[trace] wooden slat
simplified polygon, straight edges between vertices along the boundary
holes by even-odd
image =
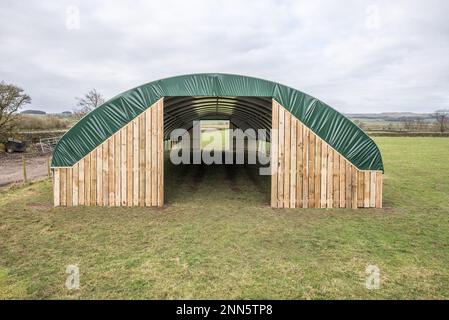
[[[375,206],[376,187],[376,174],[374,171],[370,171],[370,207],[374,208]]]
[[[144,207],[145,203],[145,156],[146,158],[145,149],[145,145],[146,147],[145,140],[146,137],[145,132],[146,128],[145,127],[145,113],[139,116],[139,144],[139,205]]]
[[[133,155],[132,153],[133,161],[133,195],[132,193],[133,199],[133,206],[138,206],[139,204],[139,161],[140,163],[139,156],[139,133],[140,135],[139,128],[139,122],[137,118],[136,118],[132,121],[133,125]]]
[[[122,130],[119,130],[114,137],[114,194],[115,206],[120,206],[121,204],[121,153],[122,155],[121,148],[121,136]]]
[[[128,124],[127,131],[127,146],[126,144],[127,150],[127,206],[133,206],[133,124],[132,122]]]
[[[53,170],[53,182],[54,202],[54,206],[60,206],[61,204],[60,198],[61,194],[60,181],[60,170],[62,169],[56,168],[54,169]]]
[[[145,112],[146,121],[145,142],[146,147],[145,170],[145,206],[152,206],[151,197],[152,184],[151,173],[151,158],[152,160],[151,137],[152,130],[151,123],[151,108]]]
[[[97,153],[97,149],[95,149],[91,154],[91,189],[90,187],[91,195],[91,205],[97,205],[97,158],[98,160]]]
[[[363,207],[368,208],[370,207],[370,200],[369,202],[370,196],[370,173],[371,172],[367,171],[362,172],[364,173],[364,203]]]
[[[321,207],[321,180],[322,158],[322,144],[321,139],[317,138],[316,136],[315,149],[315,173],[314,177],[315,191],[314,200],[316,209]],[[324,191],[325,193],[325,189],[324,187]]]
[[[291,154],[290,179],[290,208],[296,208],[296,180],[297,170],[296,166],[297,162],[297,121],[293,116],[291,120],[290,149]]]
[[[92,205],[91,198],[91,187],[92,183],[91,176],[92,169],[91,168],[91,155],[92,153],[89,154],[84,157],[85,166],[84,170],[85,174],[85,205],[89,206]]]
[[[378,171],[377,173],[376,171],[376,202],[375,207],[378,208],[382,208],[382,191],[383,179],[382,172]]]
[[[67,200],[67,204],[65,204],[69,207],[73,206],[73,179],[72,181],[73,173],[73,169],[71,168],[67,168],[66,172],[67,172],[66,184],[67,188],[67,196],[66,194]]]
[[[328,164],[327,181],[327,190],[326,205],[329,209],[334,207],[334,194],[335,190],[334,189],[334,151],[331,147],[327,145],[328,152],[327,157]]]
[[[72,168],[72,205],[74,206],[78,206],[79,202],[79,163],[76,163]]]
[[[102,165],[102,192],[103,198],[102,205],[107,206],[108,206],[109,202],[109,189],[108,191],[109,183],[108,179],[109,177],[109,161],[108,163],[109,155],[109,144],[107,140],[106,141],[106,142],[102,144],[102,159],[101,157]]]
[[[127,176],[128,164],[127,159],[128,161],[127,152],[127,135],[128,131],[126,126],[125,128],[121,130],[121,134],[120,141],[121,141],[120,150],[121,155],[120,160],[120,167],[121,172],[120,177],[121,199],[121,206],[126,206],[128,205],[127,196]]]
[[[278,185],[277,187],[278,179],[278,175],[277,171],[278,167],[278,146],[279,140],[278,136],[279,124],[279,108],[277,103],[272,99],[272,121],[271,144],[270,148],[271,158],[271,207],[276,208],[278,207]]]
[[[158,198],[157,205],[161,208],[164,204],[164,151],[163,128],[163,100],[159,100],[158,105],[158,132],[157,136],[159,148],[158,151]]]
[[[284,142],[285,126],[285,113],[283,107],[279,107],[279,132],[278,155],[279,162],[278,171],[278,208],[284,208],[284,180],[285,158],[285,146]]]
[[[344,158],[340,155],[339,157],[340,169],[339,167],[340,175],[340,185],[339,189],[340,195],[340,208],[342,208],[346,207],[346,162]]]
[[[327,206],[327,197],[328,193],[327,186],[328,172],[327,174],[328,168],[328,154],[327,145],[326,143],[322,143],[321,148],[321,178],[320,180],[321,184],[320,188],[321,190],[320,203],[320,207],[322,208],[326,208]]]
[[[316,141],[315,136],[314,134],[310,132],[309,135],[309,154],[308,169],[309,177],[308,175],[309,181],[309,187],[308,204],[309,208],[314,208],[315,206],[315,152],[315,145]]]
[[[151,183],[152,187],[151,192],[151,206],[157,206],[157,151],[158,147],[157,138],[157,105],[154,105],[150,108],[151,112],[151,122],[152,120],[151,129],[151,139],[152,141],[151,146],[152,150],[151,157],[151,163],[152,179]]]
[[[309,194],[309,149],[310,145],[309,140],[310,136],[309,135],[309,131],[303,124],[303,180],[303,208],[308,208],[309,206],[309,200],[308,202]]]
[[[97,193],[96,197],[98,207],[99,206],[103,206],[103,183],[102,179],[103,175],[103,145],[101,144],[97,149],[96,164],[97,162],[97,170],[96,175],[97,173]]]
[[[346,208],[351,208],[352,204],[352,192],[351,187],[352,183],[352,173],[351,166],[349,162],[345,160],[346,170],[345,169],[346,182],[345,186],[346,188],[345,192],[346,198]]]
[[[115,206],[115,174],[114,176],[115,170],[114,158],[115,152],[115,135],[109,139],[108,144],[108,202],[109,206]]]
[[[165,154],[163,149],[162,151],[162,157],[160,160],[161,167],[160,165],[161,179],[159,180],[160,190],[160,198],[161,204],[159,205],[163,206],[164,204],[165,199],[164,184],[164,177]],[[159,123],[161,136],[160,134],[160,140],[161,146],[163,146],[164,138],[164,107],[163,98],[161,101],[161,112],[159,116]]]
[[[340,189],[340,184],[339,180],[340,174],[340,166],[339,155],[334,149],[333,152],[333,162],[334,166],[333,171],[333,207],[339,208],[340,193],[339,191]]]
[[[61,190],[60,202],[61,206],[67,206],[67,182],[66,184],[67,178],[67,168],[61,168],[60,171],[60,192]]]
[[[79,197],[78,202],[79,200],[79,205],[85,205],[85,170],[84,172],[85,164],[85,158],[83,158],[79,163]]]
[[[358,191],[357,193],[358,185],[358,170],[352,164],[351,167],[351,175],[352,179],[351,184],[351,195],[352,203],[351,207],[354,209],[357,209],[358,205]]]
[[[303,164],[303,128],[300,122],[296,119],[295,120],[297,128],[297,166],[296,164],[297,169],[296,188],[297,186],[296,195],[296,207],[298,208],[302,208],[303,206],[303,169],[304,171]]]
[[[290,168],[291,154],[290,150],[291,144],[290,145],[291,123],[291,116],[290,112],[286,111],[284,113],[285,118],[284,131],[284,176],[283,181],[284,179],[284,208],[290,208]]]
[[[357,206],[361,208],[363,207],[364,201],[363,196],[364,198],[364,175],[363,171],[361,171],[357,170],[358,181],[357,192]]]

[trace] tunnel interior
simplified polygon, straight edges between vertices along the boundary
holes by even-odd
[[[166,97],[164,100],[164,139],[169,139],[171,130],[178,128],[183,128],[187,130],[192,129],[192,122],[196,120],[228,120],[236,127],[245,130],[249,128],[270,130],[271,126],[271,118],[272,102],[271,97],[206,97]]]
[[[174,165],[170,160],[170,153],[171,145],[169,141],[171,132],[176,129],[184,129],[192,133],[193,122],[204,120],[228,120],[231,128],[245,130],[252,129],[257,133],[257,129],[266,129],[265,141],[270,141],[270,130],[272,126],[272,97],[213,97],[209,96],[191,97],[176,96],[176,97],[164,97],[164,140],[168,142],[165,155],[165,194],[167,203],[176,202],[182,188],[189,188],[193,197],[203,198],[204,202],[210,200],[217,196],[221,197],[226,196],[230,197],[230,202],[234,198],[252,193],[251,201],[268,204],[270,196],[270,177],[258,175],[260,164],[248,164],[247,162],[240,164],[224,164],[224,151],[223,154],[223,164],[206,164],[202,161],[196,164],[184,164]],[[259,151],[259,145],[255,148]],[[231,152],[236,153],[234,148]]]

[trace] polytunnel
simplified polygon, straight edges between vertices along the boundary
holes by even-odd
[[[59,141],[54,151],[52,160],[54,196],[55,206],[89,205],[112,206],[162,206],[164,202],[164,144],[174,129],[183,128],[190,131],[194,120],[228,120],[234,127],[242,129],[265,129],[269,132],[271,171],[271,206],[278,208],[338,208],[382,207],[382,182],[383,166],[381,154],[376,144],[365,132],[345,116],[321,101],[298,90],[270,81],[246,76],[214,73],[184,75],[153,81],[122,93],[109,100],[82,118]]]

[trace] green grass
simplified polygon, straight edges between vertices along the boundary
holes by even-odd
[[[211,149],[218,150],[228,150],[229,148],[229,130],[227,129],[223,129],[221,130],[217,130],[203,131],[201,134],[201,138],[200,145],[201,143],[201,148],[211,150]]]
[[[449,299],[449,138],[376,138],[382,151],[386,171],[384,189],[384,209],[346,210],[292,209],[274,210],[269,207],[269,178],[258,176],[255,167],[197,166],[167,167],[166,178],[167,207],[163,209],[135,208],[53,208],[51,204],[51,182],[45,181],[17,189],[4,191],[0,196],[0,298],[7,298],[207,298],[302,298],[309,299],[336,298],[401,299],[432,298]],[[80,290],[70,291],[65,288],[65,269],[68,264],[77,264],[81,270]],[[371,264],[379,266],[381,273],[381,287],[377,290],[365,289],[365,267]]]

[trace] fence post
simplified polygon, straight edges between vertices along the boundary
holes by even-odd
[[[27,182],[27,178],[26,163],[25,155],[23,153],[22,158],[22,163],[23,179],[23,183],[26,183]]]
[[[52,176],[51,175],[51,171],[50,162],[51,157],[48,157],[47,159],[47,163],[48,177]]]

